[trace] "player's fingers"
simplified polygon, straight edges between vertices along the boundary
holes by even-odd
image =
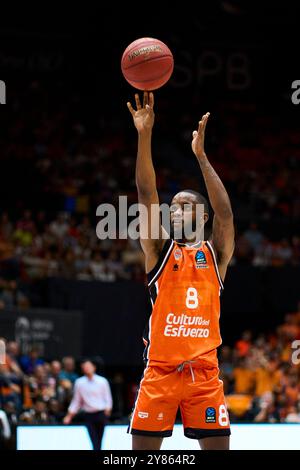
[[[203,129],[203,119],[201,119],[198,124],[198,133],[201,133]]]
[[[205,131],[205,130],[209,116],[210,116],[210,113],[209,112],[205,114],[203,122],[203,131]]]
[[[198,132],[203,132],[205,129],[206,123],[209,116],[209,113],[206,113],[206,114],[202,116],[201,120],[199,122]]]
[[[135,94],[135,98],[137,110],[141,109],[141,106],[140,99],[138,94]]]
[[[144,91],[143,96],[143,107],[147,107],[146,106],[148,103],[148,92],[146,91]]]
[[[193,138],[195,138],[198,134],[198,133],[195,129],[192,133]]]
[[[155,107],[154,106],[154,94],[151,92],[150,91],[149,98],[149,103],[151,108]]]
[[[132,115],[134,114],[134,110],[130,102],[127,102],[127,106],[129,110]]]

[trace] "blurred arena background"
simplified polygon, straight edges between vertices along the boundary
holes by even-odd
[[[127,195],[129,203],[137,201],[134,177],[136,138],[126,106],[134,91],[121,76],[120,59],[124,48],[134,39],[144,36],[157,37],[167,43],[174,54],[175,68],[171,81],[156,93],[156,117],[153,154],[161,202],[169,202],[173,194],[185,186],[206,192],[190,147],[191,133],[203,112],[211,111],[207,134],[207,153],[229,192],[235,217],[236,249],[226,276],[221,315],[223,345],[220,349],[220,367],[232,423],[300,423],[299,365],[292,361],[292,342],[300,338],[300,159],[299,106],[292,102],[292,82],[299,78],[295,52],[296,46],[297,17],[294,5],[219,0],[172,6],[172,13],[162,6],[149,9],[147,17],[132,3],[114,1],[83,9],[72,5],[72,13],[49,7],[29,15],[21,6],[16,18],[11,12],[0,21],[0,79],[6,83],[6,105],[0,108],[0,335],[6,342],[6,363],[0,366],[0,398],[1,422],[9,423],[0,427],[2,447],[15,449],[17,425],[61,425],[72,396],[73,381],[80,374],[79,361],[84,356],[92,357],[98,364],[98,372],[109,380],[114,402],[110,425],[127,425],[142,371],[142,334],[150,309],[142,254],[138,240],[98,240],[96,234],[96,208],[102,202],[117,203],[119,195]]]

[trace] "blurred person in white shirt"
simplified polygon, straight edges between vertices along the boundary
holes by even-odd
[[[68,413],[63,420],[64,424],[70,424],[74,416],[81,410],[83,411],[83,420],[87,426],[94,450],[101,450],[101,444],[105,426],[108,418],[111,414],[113,403],[109,382],[103,377],[96,374],[96,365],[90,360],[86,359],[81,362],[81,368],[84,375],[75,381],[73,398],[68,409]]]

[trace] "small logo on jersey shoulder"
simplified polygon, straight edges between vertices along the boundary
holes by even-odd
[[[159,413],[157,417],[157,420],[163,420],[163,413]]]
[[[144,419],[149,417],[149,413],[147,412],[138,412],[138,417]]]
[[[175,260],[179,260],[181,258],[182,254],[181,250],[178,248],[176,248],[174,252],[174,256]]]
[[[196,255],[195,253],[196,268],[208,267],[206,258],[205,253],[201,250],[197,250]]]
[[[173,271],[178,271],[179,269],[179,265],[178,264],[174,264],[173,269]]]
[[[216,423],[216,409],[212,407],[208,407],[206,410],[205,415],[205,422],[208,423]]]

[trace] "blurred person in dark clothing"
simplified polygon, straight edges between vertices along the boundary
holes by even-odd
[[[48,403],[48,409],[49,419],[54,423],[62,423],[65,414],[62,410],[62,407],[60,403],[57,399],[53,398],[51,398]]]
[[[40,398],[47,401],[51,398],[56,396],[56,383],[53,378],[49,377],[44,366],[45,365],[38,365],[35,367],[34,374],[28,379],[32,399],[35,400],[38,398]]]
[[[47,407],[47,403],[41,398],[37,398],[34,402],[33,408],[25,412],[20,415],[20,421],[25,422],[32,425],[47,424],[57,424],[53,416],[50,416]]]
[[[57,386],[62,367],[61,366],[61,362],[57,360],[53,360],[50,364],[50,378],[52,378],[55,382],[55,386]]]
[[[32,347],[30,350],[29,354],[23,355],[20,359],[20,363],[21,367],[25,374],[29,375],[33,373],[36,366],[39,365],[44,364],[44,360],[40,357],[40,353],[37,347]]]

